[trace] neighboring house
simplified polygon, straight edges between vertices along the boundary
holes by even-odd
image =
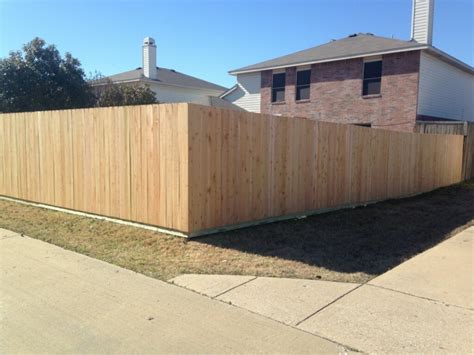
[[[406,41],[381,37],[370,34],[357,34],[319,46],[228,72],[237,77],[237,84],[220,96],[249,111],[307,118],[407,131],[413,131],[417,120],[461,120],[474,121],[473,103],[474,99],[474,71],[472,67],[432,46],[432,36],[434,0],[413,0],[412,40]]]
[[[219,98],[219,96],[228,89],[215,84],[198,78],[181,73],[175,70],[156,66],[156,47],[154,39],[150,37],[145,37],[143,44],[143,66],[134,70],[112,75],[97,81],[92,84],[98,91],[102,85],[107,85],[107,79],[117,84],[126,85],[135,85],[139,84],[146,85],[156,93],[157,100],[161,103],[182,102],[195,102],[208,105],[219,106],[225,106],[229,108],[235,108],[236,106]]]

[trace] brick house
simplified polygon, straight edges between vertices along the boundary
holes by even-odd
[[[312,48],[231,71],[230,74],[237,76],[237,84],[220,96],[249,111],[369,126],[373,127],[407,131],[413,131],[417,120],[455,120],[474,121],[473,105],[474,71],[472,67],[441,51],[431,45],[434,0],[414,0],[413,12],[412,39],[408,41],[386,38],[368,34],[356,34]]]

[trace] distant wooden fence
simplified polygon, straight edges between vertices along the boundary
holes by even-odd
[[[426,135],[395,132],[294,118],[279,117],[187,104],[154,105],[8,114],[0,115],[0,194],[26,200],[159,226],[189,235],[196,235],[228,226],[346,206],[420,193],[461,181],[463,137],[455,135]]]
[[[458,122],[436,121],[418,121],[416,127],[417,132],[429,134],[455,134],[464,136],[463,160],[462,169],[462,176],[464,180],[470,179],[474,178],[474,122]]]
[[[461,121],[417,121],[415,128],[416,132],[420,133],[437,134],[452,134],[467,135],[468,123],[469,122]]]

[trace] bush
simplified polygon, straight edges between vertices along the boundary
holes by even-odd
[[[96,101],[95,105],[99,107],[132,105],[136,105],[158,103],[156,95],[149,87],[142,85],[127,85],[115,84],[106,79],[100,79],[106,81],[106,85],[97,86],[95,87],[96,93]]]

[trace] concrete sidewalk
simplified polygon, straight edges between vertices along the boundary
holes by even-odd
[[[279,278],[220,275],[181,275],[169,281],[174,284],[243,308],[289,325],[296,326],[318,311],[356,288],[360,284],[311,280]]]
[[[184,275],[170,280],[176,284],[238,306],[335,341],[344,343],[364,352],[443,352],[474,353],[474,312],[473,308],[474,292],[474,226],[363,285],[309,280],[297,280],[240,276],[196,275]]]
[[[329,338],[336,341],[341,339],[362,351],[371,352],[466,353],[474,353],[474,312],[472,308],[473,290],[474,227],[471,227],[382,275],[363,286],[350,293],[301,324],[300,328]]]
[[[443,352],[472,353],[474,349],[474,291],[474,228],[470,228],[363,285],[322,281],[268,278],[264,277],[207,275],[183,275],[172,280],[175,284],[197,291],[202,295],[33,239],[0,228],[0,353],[46,352],[51,353],[77,352],[84,353],[153,353],[157,352],[176,353],[282,352],[287,353],[342,352],[349,347],[364,352]]]
[[[33,239],[0,229],[0,353],[223,353],[307,353],[322,352],[335,353],[346,351],[343,347],[333,342],[239,308],[202,296],[190,291]]]
[[[471,227],[429,250],[413,258],[384,274],[370,281],[369,284],[410,294],[416,296],[436,300],[443,303],[470,309],[474,309],[474,227]]]

